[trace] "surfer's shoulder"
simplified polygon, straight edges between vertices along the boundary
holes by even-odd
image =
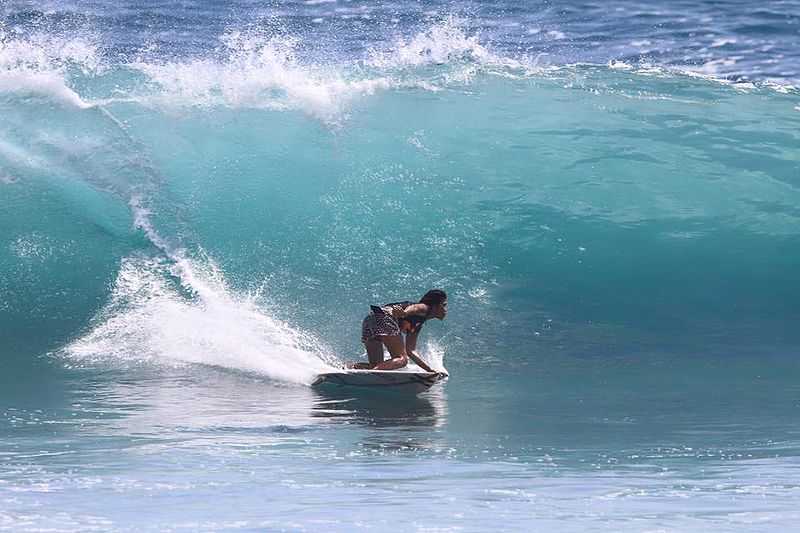
[[[416,315],[425,316],[429,313],[429,305],[422,303],[412,303],[403,309],[403,316],[414,316]]]

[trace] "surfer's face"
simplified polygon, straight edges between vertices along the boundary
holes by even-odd
[[[442,320],[444,319],[447,313],[447,302],[445,299],[442,303],[437,305],[433,307],[433,317]]]

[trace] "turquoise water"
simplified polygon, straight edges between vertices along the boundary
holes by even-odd
[[[15,2],[0,7],[0,351],[0,530],[379,530],[740,531],[787,530],[798,520],[798,345],[800,241],[800,97],[796,81],[796,6],[788,2],[784,19],[765,11],[745,16],[733,6],[697,4],[709,27],[690,40],[685,21],[665,8],[643,27],[645,6],[624,3],[587,26],[591,11],[499,4],[454,13],[448,6],[352,5],[310,3],[263,7],[249,20],[240,4],[182,6],[174,17],[156,6],[55,3],[46,10]],[[321,392],[308,386],[317,373],[361,357],[360,323],[370,304],[416,298],[432,286],[450,293],[448,320],[425,325],[421,354],[452,377],[421,397]],[[617,33],[643,33],[655,51],[631,57]]]

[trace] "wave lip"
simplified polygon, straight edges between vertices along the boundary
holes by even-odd
[[[601,65],[596,63],[543,64],[547,55],[543,50],[531,56],[499,52],[482,39],[480,33],[468,31],[468,21],[450,16],[406,36],[398,36],[385,47],[369,46],[364,57],[353,61],[340,58],[330,61],[312,60],[297,53],[308,44],[289,34],[253,29],[230,28],[220,36],[217,48],[200,56],[183,59],[139,59],[112,65],[104,58],[97,39],[85,36],[70,38],[40,33],[18,37],[0,31],[0,94],[43,95],[61,104],[81,109],[120,102],[131,102],[158,108],[207,108],[299,110],[329,125],[339,125],[347,118],[349,109],[361,98],[387,90],[410,88],[432,91],[467,84],[481,73],[512,78],[556,75],[577,65]],[[720,77],[719,65],[736,63],[736,56],[706,62],[700,66],[662,66],[641,57],[638,62],[630,60],[611,60],[604,64],[611,69],[646,74],[655,73],[698,76],[743,88],[761,85],[750,80],[731,81]],[[89,101],[78,93],[95,85],[106,88],[104,95]],[[102,77],[111,69],[114,88]],[[770,85],[792,90],[782,83]]]
[[[297,38],[285,35],[269,35],[258,31],[230,30],[220,38],[221,45],[217,54],[183,61],[156,61],[140,59],[128,65],[146,76],[153,91],[143,97],[146,104],[169,107],[218,107],[287,110],[300,110],[327,123],[338,123],[346,116],[349,106],[358,98],[393,89],[414,88],[435,92],[443,85],[466,83],[481,69],[498,69],[507,74],[515,71],[527,74],[542,72],[537,58],[519,60],[496,54],[480,42],[478,35],[465,32],[462,21],[451,17],[419,32],[409,39],[399,38],[387,49],[371,48],[363,60],[326,63],[300,60],[297,53],[301,43]]]
[[[526,74],[539,73],[542,69],[539,64],[540,60],[545,54],[538,54],[532,59],[528,57],[515,58],[495,52],[487,45],[482,43],[478,33],[469,34],[465,29],[466,22],[456,17],[451,16],[417,33],[409,39],[398,37],[389,49],[383,50],[374,48],[369,52],[365,64],[371,67],[386,71],[442,66],[460,69],[460,71],[445,77],[445,82],[457,82],[469,80],[476,70],[483,68],[502,69],[507,72],[520,71]]]
[[[60,74],[51,72],[17,72],[0,71],[0,93],[31,94],[42,95],[62,104],[81,109],[92,108],[92,104],[86,102],[74,91],[67,86],[65,80]]]
[[[22,38],[12,38],[0,29],[0,93],[33,94],[44,95],[62,104],[82,109],[92,107],[79,96],[70,86],[71,72],[79,72],[85,75],[94,75],[103,69],[96,46],[84,38],[67,39],[43,34],[36,34]]]
[[[336,121],[350,101],[361,95],[369,95],[392,86],[391,80],[383,77],[363,79],[348,79],[335,69],[302,64],[296,56],[297,39],[287,37],[266,37],[257,33],[233,31],[222,37],[224,54],[222,60],[204,58],[181,62],[150,63],[142,61],[135,62],[131,66],[147,75],[151,83],[159,89],[150,99],[153,103],[171,106],[213,107],[220,105],[236,108],[299,109],[326,122]]]

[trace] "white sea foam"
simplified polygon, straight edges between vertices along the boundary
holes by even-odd
[[[299,109],[325,121],[336,121],[352,99],[362,95],[368,95],[391,86],[391,80],[384,78],[348,79],[335,69],[302,64],[295,55],[297,41],[289,37],[270,37],[233,30],[222,38],[224,53],[222,59],[211,58],[197,59],[186,62],[149,63],[142,60],[131,65],[146,74],[160,91],[149,101],[174,106],[185,106],[278,109]]]
[[[476,34],[469,35],[464,28],[465,22],[455,17],[450,17],[419,32],[409,39],[402,37],[397,38],[389,49],[372,49],[365,63],[369,66],[389,71],[401,68],[435,65],[465,65],[490,67],[503,67],[515,69],[526,69],[531,67],[528,61],[517,60],[496,54],[480,42],[480,36]]]
[[[708,82],[731,87],[737,90],[744,91],[759,89],[769,90],[784,94],[794,94],[798,91],[798,87],[783,80],[767,80],[757,82],[725,79],[716,71],[719,65],[729,66],[735,63],[739,57],[735,56],[726,60],[712,61],[700,67],[690,66],[663,66],[644,61],[633,64],[616,60],[612,60],[606,65],[609,69],[629,71],[636,75],[672,78],[684,76],[702,80]],[[546,72],[555,73],[578,69],[593,68],[598,66],[590,63],[578,63],[557,67],[550,67]],[[654,99],[658,99],[690,103],[697,103],[693,101],[662,95]],[[655,98],[641,94],[636,97],[642,99],[653,99]]]
[[[90,107],[69,85],[69,73],[70,69],[86,74],[94,74],[103,69],[95,46],[85,38],[66,39],[45,34],[34,34],[21,39],[13,39],[0,30],[0,93],[16,93],[41,94],[63,104],[83,108]]]
[[[0,93],[18,93],[39,94],[51,97],[55,101],[79,108],[87,108],[91,105],[83,101],[79,95],[67,86],[62,75],[52,72],[20,71],[6,71],[0,70]]]
[[[379,51],[373,50],[367,62],[372,66],[386,69],[409,66],[417,66],[435,64],[446,64],[458,60],[468,60],[486,63],[494,59],[493,55],[480,43],[477,35],[467,36],[458,19],[450,18],[441,23],[433,26],[417,34],[410,39],[398,38],[391,49]]]
[[[23,38],[13,38],[0,30],[0,68],[4,69],[15,68],[25,68],[33,70],[61,70],[67,67],[74,67],[87,74],[99,72],[103,69],[102,63],[93,40],[84,36],[67,39],[59,36],[43,33],[35,33],[27,35]]]
[[[444,365],[445,349],[442,345],[433,340],[429,340],[425,342],[424,347],[420,354],[425,360],[431,368],[437,371],[447,371]]]
[[[273,379],[295,383],[309,383],[317,373],[331,368],[322,359],[335,363],[335,359],[324,355],[315,339],[274,318],[257,304],[254,295],[238,295],[227,286],[221,273],[210,259],[198,260],[182,259],[177,262],[143,257],[130,257],[123,260],[109,302],[96,318],[96,324],[88,333],[65,348],[65,355],[82,361],[122,363],[149,363],[175,366],[187,363],[201,364],[259,373]]]
[[[710,47],[714,48],[723,47],[729,44],[736,44],[738,39],[732,38],[720,38],[714,40],[710,46]]]
[[[633,70],[634,66],[630,64],[623,61],[616,60],[612,60],[608,62],[608,67],[615,70]]]
[[[793,94],[798,92],[798,87],[782,80],[767,80],[760,84],[760,86],[770,89],[782,94]]]
[[[410,38],[398,37],[389,48],[373,48],[363,62],[369,69],[376,69],[390,79],[394,80],[393,86],[417,88],[430,91],[438,91],[450,86],[463,86],[472,83],[476,76],[483,74],[511,79],[518,79],[542,74],[545,70],[539,63],[546,53],[540,53],[532,57],[521,57],[517,59],[496,53],[482,43],[478,33],[467,33],[465,22],[453,17],[448,18],[422,30]]]
[[[495,54],[480,43],[478,35],[468,35],[457,18],[449,18],[417,33],[409,39],[400,37],[388,48],[370,50],[364,61],[328,64],[304,61],[298,57],[299,42],[295,37],[269,35],[256,31],[232,30],[223,35],[218,53],[212,56],[176,62],[162,62],[140,59],[129,66],[147,75],[153,90],[139,99],[147,104],[170,107],[217,107],[290,110],[300,110],[327,123],[339,123],[355,100],[381,91],[399,88],[416,88],[427,91],[439,91],[442,85],[469,83],[479,71],[522,72],[541,71],[537,64],[541,55],[532,60],[517,60]],[[424,67],[444,65],[446,70],[431,74]]]

